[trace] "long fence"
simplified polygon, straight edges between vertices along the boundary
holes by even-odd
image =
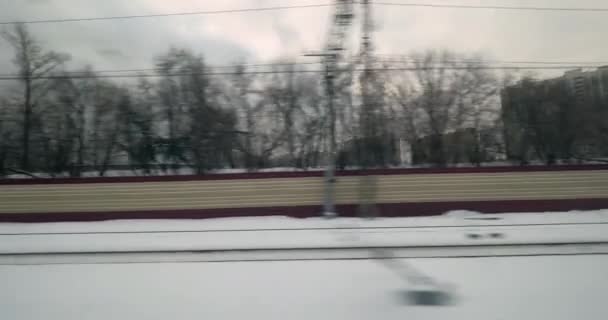
[[[0,180],[0,221],[32,222],[37,221],[84,221],[114,219],[167,218],[204,218],[281,215],[297,217],[310,217],[320,215],[323,198],[324,182],[321,172],[273,172],[275,173],[224,174],[201,176],[132,177],[105,178]],[[417,216],[436,215],[452,210],[473,210],[489,213],[524,211],[528,212],[601,209],[608,208],[608,166],[600,165],[581,166],[464,168],[442,169],[410,169],[355,171],[340,172],[335,183],[337,211],[342,216],[355,216],[362,201],[374,203],[379,216]]]

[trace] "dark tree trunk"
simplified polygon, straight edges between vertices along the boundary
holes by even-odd
[[[28,171],[30,170],[29,151],[30,134],[31,126],[31,117],[32,113],[31,98],[31,80],[26,76],[25,83],[25,97],[23,119],[22,153],[21,166],[22,170]]]

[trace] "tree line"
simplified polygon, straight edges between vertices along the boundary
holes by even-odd
[[[271,65],[269,72],[259,73],[245,64],[236,65],[228,72],[215,75],[203,56],[186,49],[172,48],[155,59],[154,77],[136,77],[128,81],[113,80],[90,67],[74,71],[65,70],[70,55],[46,50],[23,24],[3,32],[3,38],[14,50],[14,64],[18,75],[7,90],[0,95],[0,175],[16,172],[79,176],[88,171],[102,176],[118,164],[146,174],[158,169],[171,173],[186,166],[199,174],[222,168],[244,168],[250,170],[275,167],[314,168],[323,166],[328,148],[328,98],[322,73],[307,72],[307,67],[287,60]],[[390,64],[410,67],[410,71],[384,72],[381,63],[373,73],[359,71],[356,62],[344,61],[335,73],[333,91],[338,148],[336,158],[338,167],[385,167],[401,165],[406,149],[415,164],[442,166],[460,163],[475,164],[497,160],[506,154],[500,105],[500,91],[509,80],[484,67],[483,57],[465,55],[447,51],[429,51],[411,55],[413,59]]]
[[[563,78],[538,81],[526,77],[515,85],[505,88],[502,92],[502,114],[507,158],[523,165],[535,160],[550,164],[560,161],[587,161],[592,160],[604,162],[608,154],[608,70],[599,69],[593,76],[582,76],[569,81]]]

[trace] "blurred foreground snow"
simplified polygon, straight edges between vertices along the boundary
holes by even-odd
[[[214,263],[22,266],[0,266],[0,318],[15,320],[106,320],[110,319],[149,320],[179,319],[184,320],[215,319],[285,320],[364,319],[400,320],[405,319],[430,320],[442,319],[467,320],[509,319],[526,320],[605,320],[608,313],[605,295],[608,284],[608,256],[575,256],[571,257],[529,257],[407,260],[428,275],[450,282],[457,295],[452,305],[441,307],[424,307],[407,305],[401,297],[409,285],[371,260],[341,261],[313,261]]]
[[[86,223],[0,224],[0,319],[91,320],[124,319],[136,320],[197,319],[350,319],[422,319],[502,319],[535,320],[606,319],[608,308],[604,298],[608,285],[608,257],[605,246],[597,247],[608,240],[608,210],[588,212],[482,215],[471,212],[453,212],[440,217],[365,220],[355,219],[294,219],[281,217],[170,221],[113,221]],[[449,256],[453,258],[393,259],[397,265],[407,265],[447,287],[456,295],[450,305],[439,307],[412,306],[403,298],[413,285],[369,254],[373,247],[394,247],[388,250],[410,256],[427,254]],[[224,255],[214,262],[185,262],[199,252]],[[242,257],[259,257],[264,254],[269,261],[246,261]],[[459,252],[471,252],[479,257],[457,258]],[[511,257],[491,257],[500,250],[505,253]],[[530,248],[528,256],[520,256],[522,248]],[[163,263],[146,263],[147,259],[160,259]],[[589,248],[602,249],[591,256]],[[568,251],[568,256],[555,255]]]

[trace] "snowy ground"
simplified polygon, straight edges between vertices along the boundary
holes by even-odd
[[[0,254],[100,252],[206,251],[213,250],[318,249],[364,247],[399,247],[479,245],[566,244],[608,242],[608,210],[603,211],[556,213],[481,215],[470,212],[453,212],[441,217],[378,219],[374,220],[346,219],[329,220],[318,218],[301,220],[283,217],[218,219],[214,220],[180,220],[120,221],[38,224],[0,224]]]
[[[145,320],[253,319],[301,320],[345,319],[394,320],[411,319],[423,320],[440,319],[485,320],[491,319],[544,320],[604,320],[608,314],[605,293],[608,286],[608,256],[578,256],[568,257],[487,258],[410,260],[411,264],[440,281],[448,282],[456,295],[451,305],[438,307],[408,305],[402,296],[410,286],[375,261],[331,261],[228,263],[150,264],[32,266],[0,266],[0,318],[16,320],[44,319],[49,320],[101,320],[116,319]]]
[[[454,212],[442,217],[364,220],[352,219],[293,219],[281,217],[185,221],[112,221],[87,223],[21,224],[0,224],[0,319],[90,320],[125,319],[349,319],[502,319],[535,320],[606,319],[608,312],[605,296],[608,284],[608,210],[603,211],[532,214],[481,215],[469,212]],[[451,293],[452,300],[445,306],[415,306],[404,298],[405,293],[418,288],[414,280],[418,274],[432,279],[432,288],[442,288]],[[389,246],[393,257],[427,257],[389,260],[370,259],[378,246]],[[245,257],[266,257],[254,262]],[[221,259],[209,259],[209,255],[218,255]],[[497,257],[504,252],[510,257]]]

